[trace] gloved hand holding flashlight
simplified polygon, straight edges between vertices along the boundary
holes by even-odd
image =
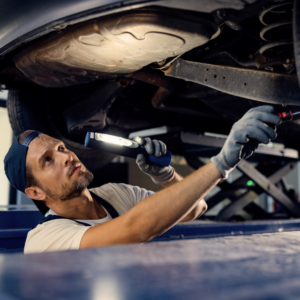
[[[222,174],[224,178],[227,178],[229,173],[234,169],[241,160],[250,157],[257,148],[260,143],[267,144],[272,140],[276,138],[276,125],[281,123],[280,117],[276,114],[274,114],[274,107],[269,105],[261,106],[249,110],[239,121],[234,124],[228,137],[221,151],[218,155],[211,158],[212,163],[217,167]],[[274,129],[270,127],[270,125],[274,127]]]
[[[167,183],[173,179],[175,175],[175,169],[171,166],[161,166],[153,163],[149,163],[146,158],[144,154],[137,154],[136,162],[141,171],[151,177],[152,180],[155,184],[162,185]],[[146,151],[149,155],[153,154],[154,156],[159,157],[166,154],[167,149],[166,145],[162,141],[152,140],[149,138],[145,138],[135,137],[134,139],[139,145],[144,147]]]

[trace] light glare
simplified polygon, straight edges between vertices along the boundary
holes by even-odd
[[[95,138],[96,140],[105,142],[117,145],[131,147],[134,142],[130,140],[115,136],[105,134],[95,133]]]

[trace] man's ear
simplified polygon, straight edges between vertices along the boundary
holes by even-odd
[[[45,200],[46,196],[46,195],[43,190],[38,187],[32,186],[33,187],[29,187],[25,189],[25,192],[27,196],[34,200]]]

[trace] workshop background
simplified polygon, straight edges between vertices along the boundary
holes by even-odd
[[[92,186],[98,186],[110,182],[121,182],[139,186],[157,192],[161,188],[154,184],[148,176],[141,172],[136,164],[134,159],[116,156],[111,163],[94,173],[95,177]],[[1,134],[0,155],[1,159],[0,174],[0,193],[1,191],[0,205],[31,205],[35,208],[30,198],[11,187],[5,175],[4,170],[3,160],[13,140],[13,135],[7,114],[6,103],[8,92],[7,90],[0,90],[0,128]],[[300,163],[297,163],[296,168],[285,177],[285,181],[290,189],[294,189],[299,201],[300,181]],[[172,164],[178,173],[185,177],[193,172],[193,168],[190,167],[183,156],[175,155],[172,159]],[[267,213],[273,213],[275,209],[273,198],[265,193],[262,193],[254,202],[263,208]],[[204,218],[218,215],[221,209],[230,203],[230,199],[225,199],[206,213]],[[229,184],[243,174],[236,169],[229,176],[227,180]],[[241,215],[243,219],[250,220],[252,217],[242,210],[236,215]],[[217,185],[206,198],[207,199],[218,192],[220,189]],[[204,164],[209,162],[209,158],[200,158]]]

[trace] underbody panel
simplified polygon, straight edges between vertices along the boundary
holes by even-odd
[[[25,1],[21,0],[0,1],[0,58],[18,47],[35,39],[51,32],[60,31],[68,26],[110,14],[153,5],[171,8],[210,13],[215,10],[222,8],[241,10],[256,1],[250,0],[246,1],[238,0],[203,0],[199,1],[195,0],[187,0],[183,1],[173,0],[164,1],[132,0],[125,1],[115,0],[101,0],[97,1],[93,0],[46,0],[42,1],[36,0]]]
[[[86,83],[94,80],[114,77],[134,72],[151,63],[163,61],[170,57],[179,56],[194,48],[202,45],[219,35],[220,29],[214,22],[175,10],[151,9],[141,9],[111,16],[83,24],[78,27],[72,27],[66,32],[53,36],[49,40],[41,41],[39,45],[35,45],[26,49],[18,55],[15,61],[17,68],[29,78],[38,84],[45,87],[60,87]]]

